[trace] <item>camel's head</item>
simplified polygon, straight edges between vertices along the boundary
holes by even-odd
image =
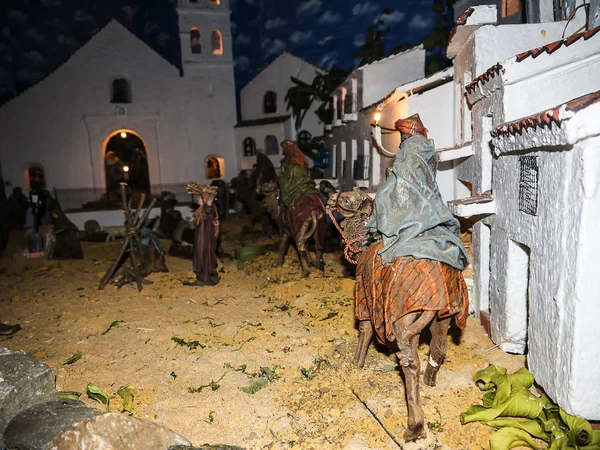
[[[327,203],[327,207],[333,210],[337,210],[343,217],[347,219],[358,214],[370,216],[373,208],[372,204],[372,200],[367,193],[366,193],[355,187],[352,191],[339,193],[334,193],[329,199]]]

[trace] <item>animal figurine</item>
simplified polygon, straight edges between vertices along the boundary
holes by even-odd
[[[396,156],[389,175],[377,192],[373,201],[364,193],[358,190],[333,195],[328,202],[328,212],[336,211],[343,216],[342,226],[337,225],[346,243],[345,255],[352,262],[357,262],[355,293],[355,315],[359,322],[359,339],[354,361],[357,366],[362,367],[373,335],[383,344],[396,343],[398,350],[396,354],[404,374],[408,411],[408,425],[403,437],[407,441],[414,441],[425,436],[424,415],[419,396],[420,361],[417,349],[421,332],[428,327],[431,332],[429,361],[424,373],[424,382],[430,386],[435,386],[437,374],[446,354],[448,329],[453,315],[459,328],[465,328],[468,312],[468,293],[461,271],[467,266],[466,254],[459,237],[460,225],[443,202],[435,181],[437,158],[433,141],[427,139],[427,131],[416,115],[396,122],[396,128],[401,134],[401,150]]]
[[[278,264],[283,265],[286,254],[292,241],[297,246],[303,275],[305,277],[309,276],[311,266],[324,270],[324,263],[322,253],[322,246],[319,245],[321,237],[319,233],[323,229],[324,214],[316,208],[309,212],[303,223],[299,224],[294,223],[291,227],[289,221],[286,223],[282,218],[282,208],[279,202],[279,190],[276,182],[270,181],[261,185],[259,192],[264,196],[263,203],[263,207],[274,219],[279,229],[280,237],[280,241],[278,255]],[[314,258],[308,250],[308,243],[310,239],[314,239],[316,246],[316,250]],[[294,235],[294,229],[298,230]]]
[[[107,243],[113,241],[118,238],[123,238],[126,234],[126,227],[124,226],[107,226],[102,228],[102,232],[103,231],[107,233],[106,241]]]

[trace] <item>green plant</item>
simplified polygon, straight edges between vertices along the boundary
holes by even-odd
[[[505,368],[490,365],[485,369],[477,372],[473,378],[479,389],[486,392],[483,396],[481,405],[473,405],[460,415],[462,425],[478,421],[499,429],[490,439],[490,450],[506,450],[519,446],[539,449],[535,439],[546,442],[549,450],[566,450],[570,449],[591,450],[600,450],[600,430],[593,430],[588,421],[568,414],[551,401],[546,395],[536,396],[530,390],[534,382],[534,377],[527,369],[523,368],[512,374],[508,374]]]

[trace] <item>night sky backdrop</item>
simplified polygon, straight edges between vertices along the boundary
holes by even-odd
[[[281,51],[288,50],[327,70],[334,64],[348,70],[358,63],[350,55],[364,42],[365,32],[383,10],[387,8],[392,12],[384,19],[392,31],[384,37],[387,49],[405,44],[416,44],[431,32],[434,25],[433,0],[284,0],[230,0],[236,84],[238,89],[246,83],[268,62]],[[165,58],[177,66],[181,66],[180,47],[177,28],[176,0],[0,0],[0,104],[49,75],[85,43],[112,18],[116,18]]]

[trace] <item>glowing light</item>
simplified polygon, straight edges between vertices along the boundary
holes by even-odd
[[[124,167],[123,165],[123,171],[127,173],[127,171],[128,173],[130,169],[129,167],[125,165]]]
[[[121,132],[120,136],[123,138],[127,138],[127,133],[125,132]]]
[[[381,114],[380,112],[376,112],[374,116],[375,125],[376,124],[378,124],[381,118]]]

